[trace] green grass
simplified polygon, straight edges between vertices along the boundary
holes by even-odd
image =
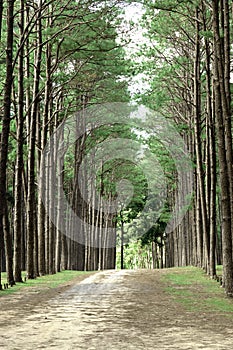
[[[233,318],[233,299],[227,298],[224,292],[224,290],[217,281],[209,278],[202,269],[191,267],[187,267],[183,268],[171,268],[162,276],[163,280],[166,284],[165,291],[171,295],[174,298],[175,302],[182,304],[187,310],[192,311],[221,312]],[[222,275],[222,266],[217,266],[217,274]]]
[[[86,274],[87,275],[93,272],[76,271],[66,270],[68,271],[63,271],[55,274],[53,275],[48,275],[40,277],[38,277],[35,279],[26,280],[26,282],[21,283],[17,283],[12,287],[7,288],[9,289],[3,289],[0,293],[0,297],[6,295],[16,292],[26,287],[31,287],[33,291],[34,290],[34,288],[36,292],[39,289],[46,292],[47,288],[55,288],[64,283],[68,282],[72,280],[78,276]],[[7,282],[6,281],[6,275],[7,274],[3,273],[1,274],[2,278],[2,285]],[[23,280],[26,275],[25,271],[22,274]]]
[[[216,267],[217,275],[222,275],[223,268],[222,265],[217,265]]]

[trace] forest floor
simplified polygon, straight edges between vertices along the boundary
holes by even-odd
[[[209,308],[203,286],[198,284],[177,285],[168,278],[171,270],[166,269],[162,270],[140,270],[104,271],[93,274],[87,277],[80,276],[68,283],[55,289],[41,290],[33,288],[7,296],[0,297],[0,346],[1,350],[67,349],[71,350],[82,349],[115,350],[142,349],[161,350],[172,349],[176,350],[199,349],[213,350],[217,349],[232,350],[233,346],[233,314],[230,308],[224,311]],[[172,269],[173,273],[180,273],[180,269]],[[222,290],[221,299],[225,298]],[[227,301],[232,304],[233,300]]]

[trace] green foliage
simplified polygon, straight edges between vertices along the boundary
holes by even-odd
[[[158,218],[155,223],[151,226],[149,230],[147,231],[140,237],[142,246],[144,246],[148,245],[153,242],[155,242],[159,246],[163,246],[164,242],[163,242],[166,226],[170,219],[170,209],[168,203],[164,203],[163,207],[160,210],[160,214]]]
[[[174,176],[176,173],[176,165],[174,159],[168,149],[163,145],[162,141],[157,139],[155,136],[151,136],[148,141],[148,144],[150,148],[151,152],[155,154],[162,168],[167,181],[170,185],[174,183]]]
[[[124,249],[124,268],[128,269],[147,268],[151,268],[152,264],[152,259],[150,247],[141,245],[141,241],[140,239],[138,240],[129,240],[129,242],[125,244]],[[119,246],[117,249],[116,260],[116,264],[117,268],[121,268],[121,254]]]
[[[108,155],[115,154],[116,150],[116,145],[113,139],[120,140],[127,139],[136,140],[137,136],[130,125],[117,124],[112,125],[106,125],[93,130],[86,140],[86,147],[85,154],[90,157],[94,156],[94,161],[93,166],[99,166],[96,170],[96,185],[99,192],[105,199],[110,198],[117,198],[118,194],[117,184],[122,180],[127,181],[128,186],[125,189],[125,193],[131,194],[131,185],[133,188],[133,196],[124,210],[124,222],[130,222],[142,209],[147,196],[147,181],[142,169],[137,164],[137,156],[134,162],[127,158],[127,154],[125,157],[121,158],[114,155],[113,159],[108,160],[103,162],[103,158],[102,152],[99,159],[97,155],[90,154],[94,146],[100,145],[104,141],[110,141],[107,145],[107,151]],[[135,146],[135,154],[140,153],[140,149]],[[119,213],[121,210],[121,204],[119,201]],[[100,166],[100,165],[102,161],[104,165]],[[119,217],[119,222],[123,220]]]
[[[161,227],[158,222],[152,226],[141,238],[142,244],[144,246],[148,244],[150,242],[155,242],[159,244],[163,244],[158,240],[161,236],[161,235],[163,232],[161,228]]]
[[[183,99],[185,99],[184,80],[188,85],[188,80],[184,78],[189,72],[192,73],[192,67],[193,59],[190,53],[193,47],[193,27],[187,19],[195,6],[186,1],[179,2],[177,1],[170,1],[156,2],[150,1],[145,4],[146,10],[142,20],[142,25],[146,30],[146,37],[150,44],[143,45],[139,55],[141,59],[141,70],[148,78],[148,82],[151,88],[147,91],[136,98],[142,101],[143,103],[166,116],[173,117],[173,114],[182,110],[182,105],[188,102]],[[155,10],[156,8],[163,8],[170,11]],[[170,107],[180,105],[176,110]],[[188,88],[186,85],[186,92]]]

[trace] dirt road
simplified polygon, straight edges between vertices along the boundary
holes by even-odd
[[[132,271],[107,271],[96,273],[77,283],[64,291],[57,291],[55,296],[43,294],[39,298],[31,298],[26,303],[25,299],[16,301],[13,310],[11,301],[12,311],[7,311],[7,304],[9,300],[4,298],[0,300],[1,311],[0,318],[0,350],[19,350],[51,349],[74,350],[79,349],[92,350],[122,350],[135,349],[162,350],[171,349],[178,350],[197,349],[216,350],[214,349],[233,350],[233,321],[224,317],[216,318],[203,312],[187,312],[165,292],[163,282],[160,281],[161,271],[136,270]]]

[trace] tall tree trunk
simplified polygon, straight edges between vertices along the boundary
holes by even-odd
[[[41,67],[42,41],[42,37],[41,16],[40,17],[41,9],[41,4],[39,4],[39,10],[37,28],[37,48],[35,54],[34,86],[33,89],[33,102],[31,118],[30,125],[29,148],[28,159],[28,185],[27,208],[27,272],[28,278],[35,278],[34,263],[34,245],[35,225],[36,223],[34,217],[36,200],[35,202],[35,154],[36,132],[36,125],[39,102],[39,86]]]
[[[204,179],[203,160],[202,152],[201,129],[201,102],[200,79],[200,33],[199,14],[199,10],[200,9],[196,8],[196,30],[195,51],[194,74],[194,106],[195,110],[194,115],[194,124],[195,138],[197,165],[197,178],[200,194],[201,211],[202,223],[203,234],[204,240],[204,253],[205,259],[204,266],[209,274],[209,257],[210,247],[208,229],[207,214],[206,199]]]
[[[54,182],[54,177],[56,176],[55,171],[56,173],[55,164],[55,160],[57,156],[56,153],[56,141],[55,139],[51,148],[50,146],[49,159],[49,190],[48,188],[49,194],[49,242],[48,240],[49,248],[49,274],[54,274],[55,272],[55,235],[56,231],[55,229],[55,225],[52,219],[53,218],[55,217],[55,206],[57,205],[55,197],[55,194],[57,190],[56,185]],[[53,126],[51,124],[51,131],[53,130]]]
[[[216,275],[216,241],[217,235],[216,228],[217,230],[216,223],[216,187],[217,183],[216,168],[216,148],[215,141],[216,143],[215,136],[215,122],[214,109],[209,106],[209,114],[208,112],[209,119],[209,123],[208,127],[210,131],[209,137],[210,157],[210,202],[209,206],[210,210],[209,214],[210,218],[210,275],[213,279]],[[209,89],[209,94],[211,93]],[[211,101],[208,102],[211,104]]]
[[[13,78],[13,61],[12,57],[13,47],[13,37],[14,15],[14,0],[8,0],[7,5],[7,36],[6,59],[6,75],[4,91],[4,106],[2,122],[2,127],[0,149],[0,208],[0,242],[1,248],[3,248],[2,244],[4,235],[3,220],[4,215],[6,215],[5,211],[7,206],[6,197],[6,178],[8,155],[8,148],[10,127],[11,107],[11,97]],[[5,235],[10,240],[10,232],[6,232]],[[0,289],[1,287],[1,269],[0,271]]]
[[[64,165],[64,151],[65,150],[60,147],[58,151],[57,160],[58,184],[57,182],[58,189],[57,187],[58,198],[57,201],[58,201],[57,208],[57,215],[56,236],[55,258],[55,268],[56,272],[60,272],[62,267],[61,261],[62,255],[62,235],[64,234],[65,228],[65,215],[64,217],[65,212],[64,203],[63,189],[63,185],[64,175],[63,177],[64,168],[63,163]],[[60,137],[59,141],[59,145],[61,145],[64,139],[62,134]],[[62,129],[60,133],[63,133]]]
[[[22,269],[21,262],[21,251],[22,229],[22,188],[23,160],[23,154],[24,132],[24,0],[21,0],[20,28],[20,37],[18,63],[18,103],[17,126],[17,148],[15,174],[15,197],[14,220],[14,274],[15,282],[22,282],[21,269]]]
[[[207,213],[205,192],[204,175],[202,154],[202,150],[201,145],[202,145],[201,138],[201,106],[200,75],[200,33],[199,14],[199,10],[200,9],[196,8],[196,19],[197,17],[196,26],[196,34],[195,51],[194,74],[194,104],[195,108],[194,119],[194,126],[196,142],[197,172],[197,179],[199,187],[200,193],[201,212],[202,220],[202,225],[204,241],[204,248],[205,246],[204,254],[206,261],[204,262],[204,266],[209,273],[209,253],[210,249],[209,244],[209,237],[207,229]]]
[[[231,76],[230,78],[231,66],[231,58],[230,35],[230,19],[229,12],[230,14],[229,5],[229,1],[223,1],[223,6],[222,10],[223,16],[222,31],[224,35],[222,42],[222,52],[223,58],[220,66],[222,70],[220,82],[220,87],[222,98],[222,103],[224,114],[225,137],[226,139],[226,152],[227,162],[229,177],[229,185],[231,201],[230,203],[231,207],[231,224],[233,228],[233,161],[232,138],[232,120],[231,97],[230,84]],[[232,237],[233,240],[233,234]]]
[[[46,216],[44,204],[43,199],[45,195],[45,184],[46,180],[45,171],[45,157],[44,150],[46,145],[48,132],[48,123],[51,111],[49,107],[51,102],[51,52],[50,45],[48,42],[46,49],[46,77],[45,96],[43,122],[42,134],[41,149],[42,150],[41,154],[40,165],[39,177],[38,198],[38,230],[39,240],[38,244],[39,256],[39,274],[43,276],[46,272],[45,255],[45,226]]]
[[[223,262],[223,276],[225,291],[229,296],[233,296],[233,273],[232,250],[232,243],[231,222],[232,224],[231,215],[231,203],[230,178],[229,168],[233,165],[228,163],[229,159],[226,151],[229,146],[226,142],[225,134],[229,127],[229,110],[226,105],[224,83],[224,76],[223,72],[224,58],[222,52],[220,33],[219,16],[219,0],[212,0],[213,14],[213,23],[214,45],[214,87],[215,109],[217,124],[218,150],[220,174],[221,198],[222,222],[222,240]],[[230,136],[228,133],[228,143]]]
[[[206,121],[206,134],[208,158],[208,164],[207,168],[208,172],[208,180],[207,187],[209,192],[208,199],[208,211],[210,234],[210,275],[213,279],[216,275],[216,239],[217,235],[216,228],[216,188],[217,184],[216,165],[216,146],[215,133],[216,135],[215,126],[214,103],[214,98],[212,90],[212,85],[211,60],[211,56],[212,46],[208,37],[205,37],[205,56],[206,84],[206,112],[207,116]],[[210,29],[208,26],[208,22],[206,17],[207,9],[204,1],[201,1],[203,30],[206,32]]]
[[[87,135],[83,135],[80,139],[76,141],[75,160],[75,169],[73,189],[72,198],[72,207],[81,220],[83,220],[83,215],[86,209],[84,200],[83,202],[80,186],[79,177],[78,179],[81,164],[83,159],[86,136]],[[74,237],[77,246],[76,253],[78,257],[77,266],[77,270],[83,271],[85,268],[85,238],[84,233],[82,229],[82,225],[78,225],[80,226],[76,228],[72,227],[72,233],[74,229],[78,231]],[[77,122],[77,128],[81,127],[78,120]],[[71,221],[71,227],[73,224]]]

